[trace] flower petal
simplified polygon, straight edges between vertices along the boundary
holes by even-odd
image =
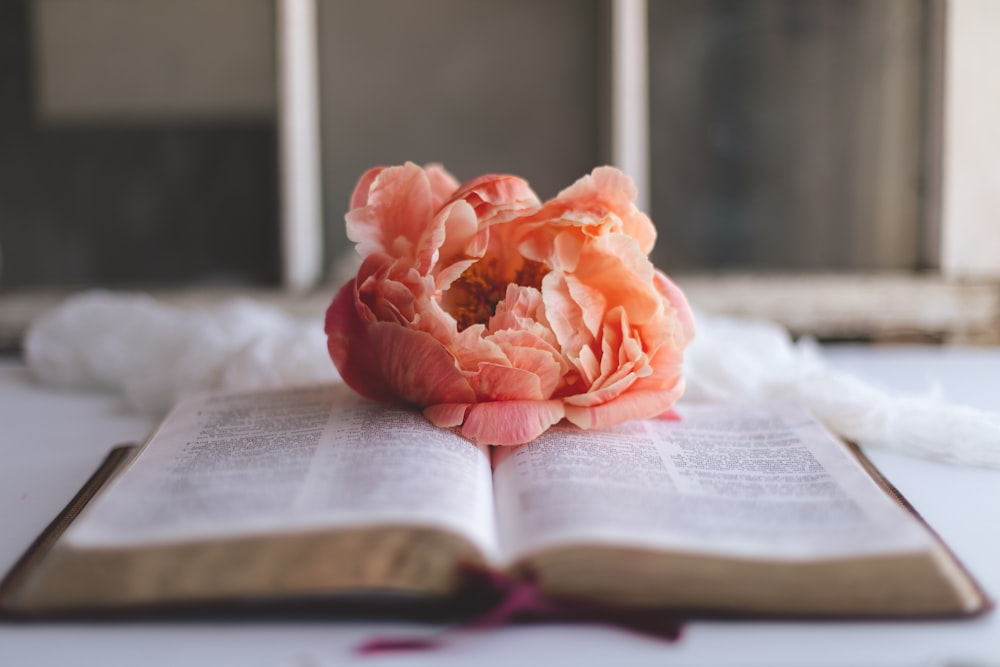
[[[462,432],[464,436],[480,444],[499,445],[517,445],[531,441],[564,417],[564,408],[562,402],[558,400],[544,401],[504,401],[480,403],[472,405],[466,417]]]
[[[542,393],[541,380],[536,374],[519,368],[491,363],[481,363],[477,373],[468,378],[476,393],[478,400],[485,401],[540,400],[548,397]]]
[[[384,168],[376,174],[370,186],[365,204],[348,212],[346,216],[348,238],[357,244],[357,252],[363,257],[378,252],[384,252],[394,257],[409,257],[416,261],[416,250],[430,223],[433,214],[431,186],[426,174],[420,167],[411,162],[401,166]],[[418,264],[424,272],[430,268]],[[420,258],[425,264],[431,258]]]
[[[440,342],[427,333],[410,329],[393,323],[377,322],[368,326],[368,336],[371,348],[378,351],[377,365],[367,371],[379,370],[386,383],[402,401],[419,406],[441,403],[471,402],[475,400],[475,394],[465,377],[457,367],[454,358]]]
[[[386,167],[378,166],[367,170],[360,178],[354,189],[350,202],[350,208],[353,209],[361,207],[367,204],[371,186],[375,179]]]
[[[566,276],[566,282],[569,293],[573,299],[580,307],[584,324],[592,335],[596,336],[600,333],[605,313],[607,309],[607,301],[603,292],[607,290],[606,284],[596,286],[585,284],[571,274]]]
[[[607,166],[594,168],[591,174],[583,177],[559,193],[554,201],[565,202],[569,208],[577,210],[591,210],[596,217],[603,217],[604,212],[613,212],[621,219],[623,232],[637,241],[643,253],[648,255],[656,241],[656,230],[649,218],[635,207],[634,202],[637,195],[637,191],[630,177],[617,169]]]
[[[425,172],[428,178],[431,188],[433,199],[433,208],[436,210],[441,208],[445,202],[451,198],[460,185],[456,178],[441,165],[436,163],[432,163],[425,166]]]
[[[486,174],[462,185],[454,195],[452,199],[463,199],[473,206],[481,227],[508,221],[516,217],[536,211],[540,205],[539,199],[526,181],[516,176],[495,174]]]
[[[657,269],[654,274],[654,283],[657,289],[671,304],[681,325],[681,335],[675,343],[682,349],[695,338],[695,325],[692,311],[681,289],[668,277]]]
[[[546,317],[563,353],[568,361],[579,368],[581,349],[594,342],[594,338],[583,324],[583,313],[579,304],[572,298],[565,276],[557,272],[549,272],[542,281],[542,295]]]
[[[662,298],[654,284],[655,269],[647,257],[641,252],[633,239],[621,234],[613,234],[594,239],[583,247],[579,264],[573,276],[581,282],[601,292],[609,309],[621,304],[625,309],[630,322],[635,325],[644,324],[661,312],[663,307]]]
[[[469,250],[476,238],[479,229],[475,211],[467,202],[460,200],[452,202],[439,211],[435,218],[434,227],[438,230],[439,238],[433,239],[432,244],[437,254],[437,282],[439,289],[446,289],[448,285],[460,276],[467,266],[471,257]]]
[[[381,374],[372,371],[377,369],[381,352],[367,336],[367,324],[358,315],[356,301],[355,281],[351,280],[343,286],[327,310],[325,322],[329,354],[344,381],[353,389],[365,397],[379,401],[392,401],[395,397],[395,392],[384,380]]]
[[[678,377],[673,387],[658,391],[627,391],[609,402],[595,406],[578,406],[566,405],[565,416],[569,421],[583,429],[600,429],[632,419],[641,419],[657,417],[670,409],[683,392],[683,381]]]
[[[443,403],[426,406],[423,411],[424,416],[436,426],[444,428],[449,428],[459,426],[463,423],[467,413],[472,404],[466,403]]]

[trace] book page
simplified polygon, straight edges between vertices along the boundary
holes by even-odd
[[[497,551],[489,452],[448,431],[432,426],[419,412],[384,407],[361,399],[343,384],[303,389],[209,395],[185,400],[171,413],[136,459],[85,512],[66,535],[73,545],[95,547],[361,525],[394,524],[439,526],[465,535],[489,556]]]
[[[850,452],[801,409],[791,404],[763,406],[722,407],[703,405],[682,406],[680,421],[652,420],[630,422],[596,433],[561,426],[507,456],[497,465],[494,477],[502,549],[513,560],[538,549],[576,543],[610,544],[680,550],[750,558],[810,559],[911,551],[931,544],[927,531],[878,487]]]

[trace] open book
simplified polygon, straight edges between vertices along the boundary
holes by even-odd
[[[634,421],[599,433],[557,426],[527,446],[489,450],[430,424],[418,413],[368,403],[341,385],[262,392],[210,394],[181,401],[145,445],[78,514],[74,511],[26,556],[4,584],[0,604],[6,612],[24,615],[318,598],[444,600],[461,594],[471,567],[519,576],[529,571],[547,596],[623,607],[700,614],[856,616],[964,615],[983,611],[989,602],[948,550],[853,450],[839,441],[795,405],[681,406],[679,421]]]

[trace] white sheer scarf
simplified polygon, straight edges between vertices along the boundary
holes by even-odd
[[[185,392],[219,388],[259,388],[333,380],[339,377],[327,355],[321,318],[295,318],[273,307],[241,299],[201,311],[171,307],[144,296],[90,292],[71,298],[32,323],[24,343],[28,365],[41,382],[57,387],[120,392],[133,409],[162,414]],[[906,396],[885,391],[828,365],[809,341],[794,343],[783,328],[770,322],[697,315],[697,338],[685,357],[686,400],[732,401],[776,398],[797,400],[806,406],[832,430],[863,445],[888,448],[915,455],[972,465],[1000,467],[1000,414],[949,404],[934,395]]]

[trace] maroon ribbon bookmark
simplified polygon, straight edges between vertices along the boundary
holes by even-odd
[[[484,613],[470,620],[423,637],[372,637],[355,648],[358,655],[373,655],[393,652],[434,650],[443,647],[450,636],[468,630],[487,630],[502,627],[515,621],[570,622],[594,623],[618,627],[649,637],[671,642],[677,641],[681,635],[681,624],[674,620],[658,617],[655,613],[639,611],[608,605],[546,596],[541,592],[536,575],[529,574],[523,578],[514,578],[502,573],[487,571],[480,568],[470,568],[468,575],[474,582],[497,595],[497,602]]]

